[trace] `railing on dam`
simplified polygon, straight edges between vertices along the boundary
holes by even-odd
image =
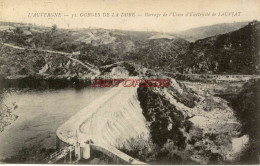
[[[142,165],[146,164],[146,163],[139,161],[131,157],[117,149],[111,146],[100,145],[90,144],[91,150],[94,151],[98,151],[103,153],[112,159],[115,163],[120,164],[127,164]]]
[[[116,164],[127,164],[142,165],[146,164],[146,163],[139,161],[135,159],[124,153],[112,146],[101,145],[91,144],[93,143],[89,144],[86,144],[87,146],[89,145],[90,149],[89,153],[92,154],[97,153],[95,152],[100,152],[110,158],[113,163]],[[76,149],[74,146],[66,145],[57,151],[53,153],[42,161],[44,163],[53,164],[58,162],[59,161],[64,160],[65,164],[66,163],[66,159],[69,155],[69,163],[76,163],[81,159],[78,159],[75,157],[77,152],[76,153]],[[84,160],[84,156],[82,154],[81,156]],[[75,156],[73,158],[73,160],[71,156]],[[83,151],[81,150],[80,150],[81,152]],[[71,154],[74,153],[76,154]]]
[[[42,161],[44,162],[42,163],[46,163],[50,164],[55,163],[65,157],[70,153],[70,157],[71,155],[71,153],[75,151],[75,150],[74,146],[66,146],[53,153],[48,157]]]

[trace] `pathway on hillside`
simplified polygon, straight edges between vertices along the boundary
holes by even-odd
[[[67,58],[78,63],[84,67],[91,71],[97,75],[100,75],[100,71],[99,71],[98,67],[95,66],[87,62],[87,66],[86,64],[82,62],[77,59],[70,57],[72,54],[73,53],[69,53],[58,51],[47,50],[41,49],[37,49],[25,48],[21,47],[6,43],[0,43],[7,47],[11,47],[12,48],[21,50],[36,51],[44,52],[49,53],[63,55]]]

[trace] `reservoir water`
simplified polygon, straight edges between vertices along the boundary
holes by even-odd
[[[37,146],[41,148],[55,148],[56,144],[56,132],[57,128],[77,112],[88,105],[90,103],[96,98],[100,96],[105,92],[109,90],[109,88],[98,88],[86,87],[81,89],[69,88],[56,90],[54,89],[37,90],[33,89],[21,90],[8,90],[0,94],[0,103],[2,107],[6,104],[9,105],[14,102],[17,104],[18,108],[12,112],[17,115],[18,115],[18,119],[13,123],[5,128],[3,132],[0,132],[0,159],[13,156],[17,154],[24,147],[28,148],[33,146]]]

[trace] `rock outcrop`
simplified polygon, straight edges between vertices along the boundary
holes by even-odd
[[[12,106],[6,106],[8,105],[2,106],[0,106],[0,132],[4,131],[5,127],[6,127],[14,122],[14,121],[19,117],[12,112],[13,111],[18,107],[15,102],[10,105]]]

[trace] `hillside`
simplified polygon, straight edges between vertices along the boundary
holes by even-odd
[[[91,63],[99,67],[119,61],[130,61],[141,64],[147,67],[152,67],[170,70],[170,66],[175,66],[177,56],[178,57],[185,53],[190,43],[182,39],[170,35],[151,32],[126,31],[101,29],[60,29],[56,26],[50,27],[42,27],[29,24],[8,23],[0,22],[0,37],[2,42],[11,44],[25,48],[29,48],[43,50],[41,49],[60,51],[69,53],[73,53],[75,58],[83,62]],[[10,58],[10,51],[4,48],[2,57],[6,63],[0,68],[5,68],[3,72],[4,75],[8,71],[13,70],[8,63],[12,64],[13,62],[9,62]],[[43,61],[43,56],[39,55],[35,53],[29,53],[30,56],[36,55],[33,59],[39,58],[40,63],[37,67],[45,68],[49,67]],[[19,61],[19,54],[25,55],[28,53],[12,50],[13,61],[17,57]],[[24,66],[28,66],[23,70],[34,70],[29,67],[37,64],[32,63],[28,64],[22,64]],[[64,64],[56,64],[62,68],[67,62],[62,63]],[[54,60],[52,55],[44,55],[44,56],[48,56]],[[22,60],[27,63],[26,56]],[[50,60],[49,64],[51,63],[55,64],[57,63]],[[14,70],[21,70],[21,68],[17,68]],[[38,68],[36,72],[40,71]],[[69,71],[63,71],[67,73]]]
[[[224,23],[212,25],[195,28],[194,28],[179,32],[176,34],[175,35],[191,42],[193,42],[197,40],[217,35],[226,33],[237,30],[248,24],[248,22],[236,22],[232,23]]]
[[[2,44],[0,54],[1,52],[0,61],[0,76],[7,78],[22,78],[25,76],[33,76],[40,75],[49,77],[49,76],[58,78],[70,78],[72,77],[83,78],[91,76],[91,72],[83,66],[68,58],[68,57],[57,54],[53,54],[49,53],[34,51],[21,50],[7,47]]]
[[[230,103],[220,97],[216,96],[207,89],[214,85],[208,84],[189,86],[170,77],[171,82],[169,87],[135,87],[131,88],[115,87],[75,114],[57,130],[58,137],[63,141],[70,144],[75,143],[79,137],[81,144],[91,139],[98,146],[116,148],[132,157],[151,164],[234,164],[244,157],[243,151],[257,146],[259,137],[257,133],[259,116],[257,112],[259,96],[259,82],[246,85],[240,94]],[[11,78],[15,76],[33,76],[38,75],[50,77],[71,79],[76,77],[84,80],[94,75],[83,65],[75,62],[79,60],[83,63],[89,63],[98,67],[102,73],[113,71],[141,77],[141,79],[149,79],[153,74],[162,77],[166,77],[158,73],[162,70],[171,72],[190,73],[245,74],[260,74],[260,22],[255,21],[242,28],[231,32],[201,39],[191,43],[183,39],[169,35],[150,32],[142,32],[96,29],[60,29],[56,26],[50,27],[41,27],[33,25],[21,25],[5,23],[0,24],[0,39],[5,43],[13,44],[14,48],[1,43],[0,54],[0,76]],[[60,54],[40,50],[53,50],[66,52],[71,54]],[[253,149],[253,155],[259,149]],[[24,47],[19,50],[17,46]],[[129,72],[124,72],[125,68]],[[208,32],[207,35],[214,33]]]
[[[139,157],[154,164],[222,164],[236,161],[241,152],[241,148],[236,149],[235,140],[241,141],[245,136],[241,137],[240,130],[241,126],[227,102],[221,98],[209,95],[198,94],[198,90],[194,91],[174,79],[171,79],[171,83],[169,87],[165,88],[138,88],[137,92],[142,110],[150,131],[152,143],[146,144],[135,142],[133,146],[134,152],[129,152],[131,155]],[[135,150],[135,146],[142,147],[140,151]],[[151,149],[149,152],[145,151],[145,149]]]
[[[148,68],[153,68],[159,71],[165,71],[177,73],[195,73],[236,74],[256,74],[260,72],[259,60],[260,61],[259,55],[260,47],[259,36],[260,30],[258,21],[254,21],[240,29],[245,23],[219,24],[195,29],[193,32],[201,38],[208,37],[191,43],[184,39],[177,37],[174,35],[151,32],[126,31],[101,29],[60,29],[56,26],[50,27],[44,27],[27,24],[7,23],[0,22],[0,38],[4,43],[8,43],[26,48],[55,50],[74,54],[74,57],[82,62],[90,63],[98,67],[114,63],[119,61],[132,62],[136,64],[142,65]],[[14,70],[8,65],[8,60],[5,60],[6,64],[1,64],[5,71]],[[8,50],[3,50],[3,58],[10,58],[4,54],[9,54]],[[47,63],[41,63],[41,69],[44,67]],[[19,57],[15,52],[14,59]],[[29,67],[36,64],[24,65]],[[32,70],[27,68],[24,70]],[[219,34],[220,32],[225,34]],[[234,31],[231,30],[239,29]]]
[[[236,31],[199,40],[195,42],[190,44],[189,48],[185,55],[178,59],[179,64],[183,64],[183,67],[181,68],[181,72],[188,73],[210,73],[223,74],[227,73],[232,74],[256,74],[260,72],[260,22],[256,21],[252,21],[246,26]]]
[[[136,61],[134,62],[140,63],[146,67],[155,69],[170,70],[171,70],[170,66],[174,66],[175,69],[176,65],[176,61],[178,57],[183,55],[186,51],[188,48],[189,44],[190,43],[180,38],[168,39],[164,38],[161,38],[157,39],[152,39],[144,41],[137,41],[136,44],[138,47],[134,50],[133,51],[128,53],[125,58],[127,60]]]

